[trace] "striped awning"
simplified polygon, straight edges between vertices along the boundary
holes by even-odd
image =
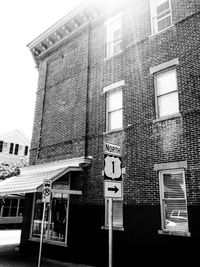
[[[53,182],[55,181],[65,174],[70,171],[82,171],[82,165],[87,164],[91,164],[91,159],[87,158],[77,158],[75,159],[65,160],[54,162],[26,167],[22,169],[20,175],[8,178],[0,183],[0,195],[3,196],[10,194],[33,193],[41,190],[44,180],[49,179]]]

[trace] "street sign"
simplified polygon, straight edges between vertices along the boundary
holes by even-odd
[[[51,195],[51,180],[45,180],[43,184],[42,198],[42,202],[45,203],[50,203]]]
[[[104,179],[107,180],[114,180],[121,181],[122,179],[122,174],[121,161],[121,157],[112,156],[108,155],[104,155]]]
[[[122,198],[122,184],[121,182],[105,181],[104,182],[104,197],[107,198]]]
[[[121,147],[118,145],[113,144],[105,142],[104,145],[104,153],[106,154],[118,156],[121,156]]]

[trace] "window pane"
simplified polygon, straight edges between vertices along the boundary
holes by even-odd
[[[68,200],[67,195],[66,195],[55,193],[52,199],[51,208],[51,216],[49,228],[49,237],[47,237],[51,240],[62,242],[65,242],[66,236],[66,228],[67,218]]]
[[[115,91],[111,93],[108,94],[108,110],[109,112],[114,110],[122,108],[122,90],[118,90],[116,91]]]
[[[11,202],[10,216],[14,216],[13,217],[17,216],[17,211],[18,199],[12,199]]]
[[[170,26],[171,24],[171,16],[169,16],[163,19],[158,21],[158,31],[160,31]]]
[[[169,230],[180,231],[188,231],[188,226],[187,209],[186,200],[182,199],[184,200],[166,200],[164,201],[165,205],[165,211],[164,209],[165,215],[164,213],[165,223],[165,229]]]
[[[33,224],[32,233],[32,237],[35,237],[40,238],[41,230],[42,219],[43,213],[43,208],[44,204],[42,202],[42,194],[40,193],[36,193],[36,197],[35,201],[34,212]],[[48,220],[49,207],[50,206],[46,205],[45,217],[44,222],[44,238],[47,238]]]
[[[156,80],[157,96],[165,94],[170,92],[178,90],[177,89],[177,82],[176,71],[174,68],[173,70],[167,71],[156,75]]]
[[[188,220],[187,211],[186,192],[184,180],[184,175],[183,171],[175,171],[173,172],[171,171],[166,172],[162,174],[161,184],[162,190],[161,202],[163,215],[162,218],[163,222],[163,226],[165,230],[178,231],[188,231]]]
[[[167,174],[163,174],[163,178],[164,192],[164,198],[184,198],[185,196],[184,188],[183,173],[165,173]]]
[[[119,129],[117,128],[122,128],[122,110],[123,109],[112,112],[108,114],[108,130]]]
[[[123,227],[123,201],[121,200],[113,200],[113,226],[119,227]],[[105,224],[107,227],[109,223],[108,220],[108,216],[109,216],[108,212],[109,206],[108,206],[109,201],[107,199],[106,201],[106,209],[105,213],[106,212],[105,220]]]
[[[158,113],[159,117],[165,116],[177,113],[179,112],[178,94],[179,93],[175,92],[159,97],[158,98]]]
[[[116,226],[123,226],[123,202],[121,201],[113,201],[113,225]]]

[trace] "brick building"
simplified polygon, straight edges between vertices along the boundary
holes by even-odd
[[[123,198],[113,199],[113,262],[114,266],[128,266],[137,259],[141,262],[160,263],[159,255],[163,255],[168,260],[183,262],[187,259],[197,260],[197,246],[200,241],[199,219],[200,205],[199,177],[200,173],[200,69],[199,61],[200,25],[200,4],[198,0],[127,0],[109,7],[102,4],[85,2],[51,27],[28,45],[38,66],[39,76],[32,141],[30,152],[30,167],[20,182],[24,182],[26,177],[26,202],[21,243],[21,249],[33,248],[37,249],[40,232],[42,208],[41,199],[41,189],[44,177],[52,180],[54,192],[51,203],[46,210],[43,254],[66,261],[91,263],[97,266],[107,266],[108,250],[108,202],[104,195],[104,177],[102,173],[104,169],[104,142],[120,145],[122,151],[123,185]],[[0,186],[0,193],[14,190],[11,186],[6,189]]]

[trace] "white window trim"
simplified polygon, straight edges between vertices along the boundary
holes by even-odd
[[[67,212],[66,217],[67,215],[66,228],[66,233],[65,242],[61,242],[54,240],[48,240],[44,238],[43,239],[43,243],[52,244],[60,246],[67,247],[68,245],[68,227],[69,211],[70,195],[69,193],[68,199],[68,203]],[[29,240],[32,241],[40,242],[40,237],[33,237],[32,235],[33,225],[34,213],[35,207],[36,193],[34,193],[33,201],[32,206],[31,224],[30,229],[29,236]],[[49,222],[50,217],[50,213],[49,215],[48,222]]]
[[[108,42],[108,28],[107,28],[110,23],[111,25],[112,21],[114,21],[116,19],[121,17],[121,23],[122,21],[122,16],[123,12],[121,12],[117,14],[108,19],[104,24],[105,27],[106,25],[106,43],[105,41],[106,45],[106,57],[105,55],[104,60],[107,60],[115,56],[120,54],[122,51],[119,52],[111,55],[109,57],[108,54],[108,44],[107,46]],[[121,34],[121,43],[122,41],[122,32]],[[122,22],[121,24],[121,30],[122,28]]]
[[[155,4],[153,4],[153,1],[155,0],[150,0],[150,16],[151,14],[150,18],[151,32],[151,37],[152,37],[161,33],[168,29],[172,28],[174,26],[172,16],[172,9],[171,0],[169,0],[170,11],[171,17],[171,25],[168,27],[162,30],[158,31],[154,33],[153,15],[154,7],[155,9]]]
[[[160,170],[159,173],[159,183],[160,201],[161,219],[161,226],[162,230],[158,230],[158,233],[161,234],[170,235],[187,236],[189,237],[190,236],[189,227],[189,221],[187,222],[188,224],[188,231],[180,231],[174,230],[164,229],[164,225],[163,210],[163,204],[162,206],[163,198],[163,186],[160,185],[163,185],[163,174],[166,173],[181,173],[179,172],[183,173],[183,179],[185,191],[184,190],[185,196],[186,206],[187,208],[187,196],[186,192],[185,175],[185,169],[183,168],[180,169],[170,169]],[[188,211],[187,209],[187,213],[188,215]]]
[[[161,70],[156,72],[154,72],[154,82],[155,96],[155,100],[156,116],[156,120],[154,121],[160,121],[176,117],[180,116],[180,108],[178,111],[178,112],[171,114],[170,114],[163,116],[159,116],[158,99],[157,90],[157,86],[156,79],[157,75],[161,74],[174,69],[176,70],[176,76],[177,79],[177,71],[176,66],[177,65],[172,65],[172,66]],[[176,91],[172,91],[169,93],[176,92],[177,92],[178,95],[178,78],[177,80],[176,78],[176,80],[177,84],[177,89]],[[179,101],[179,94],[178,97],[178,103],[180,104]],[[178,107],[179,109],[180,107],[180,105]]]

